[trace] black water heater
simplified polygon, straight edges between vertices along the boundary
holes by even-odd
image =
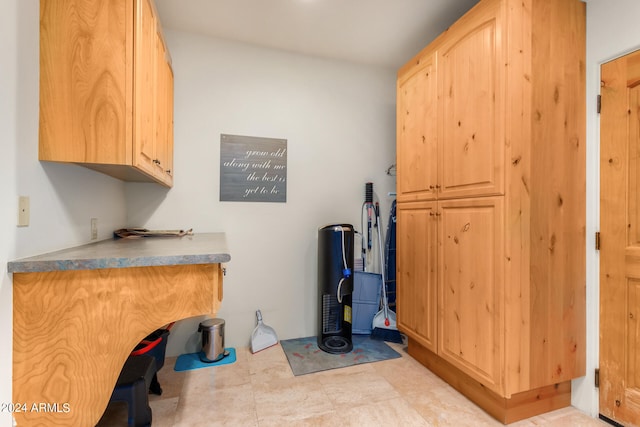
[[[353,349],[352,338],[352,303],[353,281],[354,245],[354,229],[352,225],[346,224],[324,226],[318,230],[318,286],[319,308],[319,328],[317,338],[318,347],[326,352],[336,354],[349,352]]]

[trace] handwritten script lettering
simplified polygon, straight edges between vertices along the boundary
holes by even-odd
[[[271,202],[286,202],[287,158],[287,141],[283,139],[265,138],[222,134],[220,142],[220,201]]]

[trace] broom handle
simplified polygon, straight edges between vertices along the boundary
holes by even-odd
[[[384,258],[382,243],[381,232],[381,223],[379,213],[379,206],[376,202],[376,209],[374,209],[376,217],[377,226],[378,242],[380,257],[380,264],[382,280],[382,289],[383,307],[385,319],[389,319],[388,310],[388,304],[386,292],[386,284]]]

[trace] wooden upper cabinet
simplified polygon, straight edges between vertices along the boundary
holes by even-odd
[[[166,78],[158,78],[157,45],[162,41],[155,7],[151,0],[40,0],[40,101],[39,160],[75,163],[127,181],[150,181],[171,187],[173,179],[157,163],[172,164],[172,159],[159,159],[157,154],[169,155],[174,149],[157,149],[156,134],[158,126],[168,129],[162,133],[173,133],[172,123],[157,124],[157,99],[160,92],[165,100],[174,98],[165,93],[173,90],[172,79],[169,87]]]
[[[441,119],[439,153],[439,198],[445,198],[504,194],[503,173],[504,144],[500,124],[502,98],[498,92],[501,85],[500,51],[497,45],[497,35],[499,31],[499,4],[495,2],[488,7],[479,8],[479,13],[467,17],[468,22],[463,27],[455,27],[450,30],[447,41],[439,48],[439,91]]]
[[[398,174],[397,187],[398,201],[426,200],[435,199],[438,182],[437,171],[437,79],[435,55],[430,55],[417,61],[416,65],[405,75],[398,79],[397,88],[397,169],[403,171]]]
[[[463,17],[464,24],[456,24],[399,71],[397,87],[397,163],[398,171],[397,190],[398,202],[497,195],[504,195],[504,127],[500,119],[503,113],[503,75],[500,64],[504,55],[498,44],[501,29],[500,6],[497,2],[479,3],[474,14]]]
[[[122,1],[74,1],[42,0],[40,4],[40,105],[39,150],[40,160],[47,160],[92,163],[100,162],[117,164],[131,162],[132,124],[131,60],[133,53],[133,8]]]

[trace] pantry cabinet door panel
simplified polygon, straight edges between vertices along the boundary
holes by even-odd
[[[437,182],[437,86],[435,59],[435,54],[423,59],[404,76],[399,78],[397,92],[397,164],[398,178],[397,182],[398,202],[435,199]]]
[[[442,122],[439,158],[439,169],[440,198],[462,197],[503,194],[503,156],[504,150],[502,138],[503,127],[499,121],[502,100],[500,87],[501,83],[500,58],[497,40],[499,28],[495,12],[491,10],[477,18],[472,31],[452,37],[452,41],[443,47],[438,66],[438,72],[441,83],[440,90]]]
[[[500,393],[504,352],[503,341],[503,323],[504,319],[503,300],[503,217],[503,197],[492,197],[439,202],[439,237],[440,245],[438,257],[439,263],[438,291],[440,320],[438,336],[439,340],[438,353],[442,357],[492,390]]]
[[[437,264],[436,202],[422,202],[420,203],[401,203],[397,205],[397,245],[396,249],[397,259],[396,269],[397,291],[397,322],[399,329],[431,351],[436,352],[437,314],[436,272]]]

